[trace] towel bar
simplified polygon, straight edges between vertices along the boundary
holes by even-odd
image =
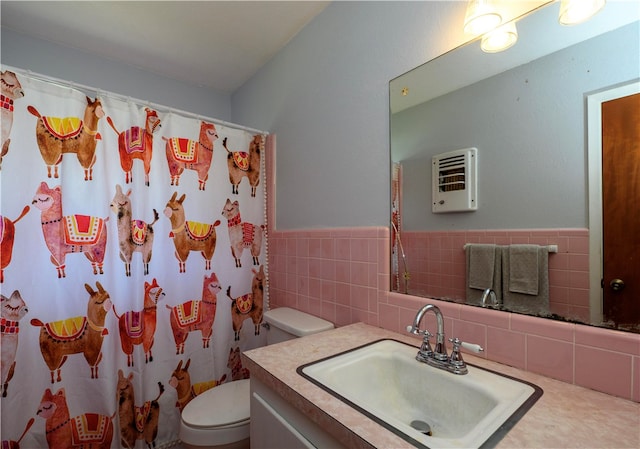
[[[558,245],[548,245],[547,248],[549,253],[558,253]],[[466,250],[469,244],[465,244],[462,248]]]

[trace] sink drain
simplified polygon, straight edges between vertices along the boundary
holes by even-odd
[[[427,436],[432,436],[432,433],[431,428],[429,424],[423,421],[419,420],[413,420],[410,424],[410,426]]]

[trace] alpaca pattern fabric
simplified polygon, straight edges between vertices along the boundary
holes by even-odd
[[[6,318],[1,318],[0,321],[0,332],[6,334],[18,334],[19,332],[19,321],[15,321],[4,319]]]
[[[9,297],[2,294],[2,410],[0,426],[0,441],[19,442],[23,448],[65,448],[168,447],[178,440],[179,412],[190,399],[243,373],[226,365],[230,349],[247,350],[267,343],[261,331],[262,311],[268,304],[265,197],[264,181],[240,185],[237,194],[228,172],[228,153],[222,145],[223,138],[234,151],[247,154],[250,172],[264,157],[264,135],[154,105],[87,88],[93,97],[71,87],[43,80],[15,68],[13,80],[3,66],[3,96],[13,111],[2,109],[3,147],[2,157],[0,238],[2,243],[0,280],[3,292],[15,292]],[[255,228],[237,231],[253,238],[250,252],[231,254],[231,240],[220,216],[230,194],[242,207],[243,218]],[[229,289],[241,296],[251,294],[251,306],[239,301],[240,309],[251,309],[244,315],[236,314],[224,292]],[[13,100],[7,96],[6,86],[14,86]],[[173,147],[181,144],[176,159]]]
[[[6,97],[2,94],[0,97],[0,107],[9,111],[12,112],[14,111],[14,104],[13,99]]]

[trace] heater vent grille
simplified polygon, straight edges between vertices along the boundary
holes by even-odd
[[[435,213],[468,211],[477,209],[476,192],[476,169],[477,151],[476,147],[444,153],[433,157],[432,181],[433,185],[432,194],[433,200],[432,211]]]
[[[453,156],[447,157],[438,160],[438,190],[441,192],[460,190],[465,190],[466,180],[466,159],[465,155],[457,155]]]

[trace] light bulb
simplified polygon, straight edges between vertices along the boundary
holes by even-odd
[[[484,35],[481,41],[481,50],[488,53],[494,53],[506,50],[512,46],[517,42],[518,35],[515,22],[510,22]]]
[[[498,11],[495,8],[491,0],[471,0],[467,6],[464,23],[464,32],[473,35],[479,35],[491,30],[500,25],[502,21],[502,17]]]
[[[584,22],[589,19],[601,10],[605,4],[605,0],[561,0],[559,19],[560,24],[565,25],[575,25]]]

